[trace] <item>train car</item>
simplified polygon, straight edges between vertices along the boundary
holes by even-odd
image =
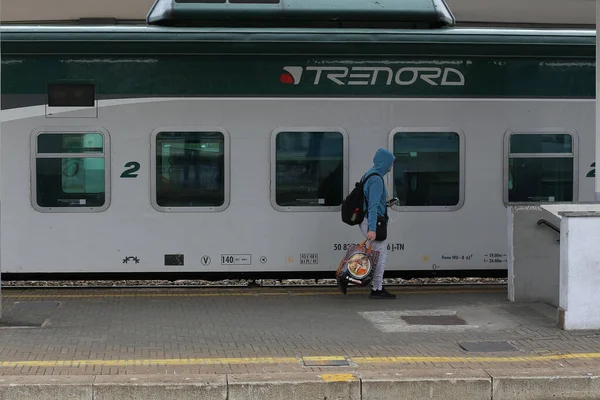
[[[1,266],[4,279],[193,278],[209,279],[248,278],[332,277],[348,244],[364,240],[358,228],[342,223],[340,203],[371,164],[376,149],[387,148],[397,156],[392,172],[386,176],[387,191],[400,202],[390,210],[386,276],[503,276],[507,267],[507,205],[518,203],[594,201],[595,30],[457,28],[452,14],[443,1],[404,4],[390,0],[367,3],[359,10],[318,2],[269,0],[258,4],[237,1],[205,2],[157,0],[147,17],[148,26],[3,26],[0,31],[2,58],[0,170],[0,226]]]

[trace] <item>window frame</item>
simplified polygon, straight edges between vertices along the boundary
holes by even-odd
[[[464,132],[460,129],[449,127],[396,127],[391,130],[388,136],[388,148],[394,155],[394,138],[396,134],[404,132],[408,133],[412,132],[425,133],[453,133],[458,135],[459,139],[459,200],[456,205],[448,206],[403,206],[395,205],[389,208],[395,211],[402,212],[438,212],[442,211],[446,212],[459,210],[464,206],[466,187],[465,183],[466,163],[466,143]],[[394,194],[394,168],[389,174],[388,183],[388,193]]]
[[[33,130],[30,136],[30,183],[31,187],[30,200],[32,206],[36,211],[46,213],[89,213],[104,212],[110,207],[111,201],[111,157],[110,136],[109,132],[105,128],[97,126],[90,127],[86,126],[73,126],[59,127],[53,126],[51,127],[40,127]],[[41,158],[104,158],[104,164],[105,185],[104,189],[105,201],[103,205],[98,207],[46,207],[40,206],[37,202],[37,159]],[[43,134],[98,134],[102,135],[103,141],[103,149],[102,153],[38,153],[38,137]]]
[[[231,186],[231,176],[230,159],[231,155],[230,146],[230,133],[225,128],[218,126],[165,126],[154,129],[151,133],[150,138],[150,176],[151,204],[154,209],[160,212],[169,213],[212,212],[221,212],[225,210],[229,207],[231,194],[230,190]],[[156,140],[159,133],[168,133],[169,132],[211,133],[219,132],[223,134],[224,140],[223,144],[224,154],[224,203],[218,207],[214,206],[201,207],[197,206],[193,207],[179,207],[171,206],[165,207],[158,205],[157,200],[156,170],[157,166],[156,154],[157,146]]]
[[[579,194],[579,155],[578,146],[579,142],[577,132],[561,128],[536,128],[532,129],[510,129],[505,132],[504,139],[503,176],[503,202],[505,206],[509,206],[519,204],[544,204],[573,203],[578,202]],[[573,201],[561,202],[509,202],[509,160],[512,158],[568,158],[569,156],[573,161]],[[510,153],[510,141],[511,135],[522,135],[564,134],[570,135],[572,143],[572,153]]]
[[[330,127],[308,126],[305,127],[291,126],[289,127],[279,127],[274,129],[271,133],[270,170],[270,198],[271,206],[276,210],[282,212],[339,212],[341,209],[341,204],[338,206],[281,206],[276,203],[276,168],[277,164],[276,149],[276,143],[277,135],[281,133],[294,132],[303,132],[322,133],[327,132],[338,133],[342,135],[343,143],[343,187],[342,198],[348,195],[349,159],[349,146],[348,133],[344,128],[338,127]]]

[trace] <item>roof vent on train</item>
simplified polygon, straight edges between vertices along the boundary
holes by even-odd
[[[148,25],[199,27],[243,27],[338,28],[380,28],[431,29],[454,26],[455,18],[444,0],[156,0],[146,18]]]

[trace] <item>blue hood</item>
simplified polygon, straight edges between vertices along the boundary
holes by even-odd
[[[379,177],[373,176],[366,181],[364,188],[365,201],[362,208],[365,209],[368,200],[368,208],[367,212],[368,226],[369,231],[376,231],[377,216],[387,216],[387,207],[386,203],[387,193],[383,180]],[[395,160],[393,153],[385,149],[379,148],[373,158],[374,166],[366,172],[363,178],[373,172],[376,172],[383,177],[388,173]]]
[[[383,176],[388,173],[389,170],[395,160],[393,153],[386,149],[380,147],[377,151],[373,159],[374,167],[373,169]]]

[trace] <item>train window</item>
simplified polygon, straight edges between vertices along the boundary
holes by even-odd
[[[409,211],[455,210],[461,208],[464,201],[464,142],[461,137],[462,133],[447,129],[423,128],[404,128],[392,131],[390,135],[390,143],[396,158],[392,172],[393,194],[400,200],[393,209]]]
[[[97,129],[90,131],[85,130],[75,131],[70,129],[58,132],[54,131],[40,130],[34,132],[32,148],[35,149],[32,172],[33,197],[32,204],[36,210],[44,212],[79,212],[102,211],[108,208],[109,202],[109,185],[110,181],[109,168],[108,133]]]
[[[272,184],[271,201],[274,208],[280,211],[328,211],[339,210],[347,187],[347,134],[343,129],[301,128],[287,128],[274,131],[272,138]]]
[[[153,133],[152,148],[153,157],[152,176],[153,206],[160,211],[184,212],[189,211],[222,211],[228,206],[229,196],[228,184],[229,180],[228,141],[228,135],[226,131],[219,128],[186,130],[179,128],[157,130]]]
[[[512,134],[510,138],[510,153],[513,154],[550,154],[554,153],[559,154],[565,153],[569,154],[573,154],[573,142],[570,134],[545,134]]]
[[[567,133],[551,133],[545,132],[515,133],[511,132],[508,136],[508,159],[505,183],[505,202],[569,202],[574,200],[575,178],[574,136]]]
[[[53,133],[51,134],[40,134],[37,139],[37,149],[38,153],[103,153],[103,138],[101,134],[97,133]]]

